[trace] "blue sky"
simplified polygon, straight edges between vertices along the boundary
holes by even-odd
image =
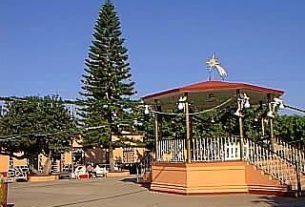
[[[133,0],[114,0],[122,25],[123,37],[127,39],[126,45],[129,50],[133,79],[136,83],[137,96],[142,96],[149,93],[208,79],[208,74],[204,62],[215,52],[229,72],[228,81],[236,81],[247,82],[282,89],[286,92],[284,97],[287,103],[305,108],[305,84],[304,79],[305,71],[305,1],[301,0],[288,1],[284,0],[207,0],[203,1],[197,0],[180,1],[168,0],[153,0],[149,1]],[[103,2],[99,0],[0,0],[0,96],[9,96],[42,95],[59,93],[63,98],[74,99],[79,96],[80,82],[84,67],[84,62],[92,36],[93,28],[99,9]]]

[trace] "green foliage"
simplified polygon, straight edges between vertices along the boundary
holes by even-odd
[[[144,109],[141,107],[137,107],[133,109],[134,121],[134,127],[132,130],[143,135],[143,142],[138,144],[142,146],[144,145],[147,149],[153,149],[155,142],[155,128],[154,130],[155,125],[154,120],[155,120],[155,116],[151,116],[150,114],[146,114],[144,113]]]
[[[181,138],[185,138],[186,134],[185,123],[185,115],[182,113],[176,116],[164,116],[159,117],[159,120],[161,129],[161,133],[162,137],[169,138],[177,138],[175,139]]]
[[[106,1],[101,9],[94,28],[93,40],[88,53],[88,57],[85,61],[86,68],[82,80],[83,85],[80,93],[83,98],[80,102],[82,112],[80,114],[82,118],[80,122],[84,128],[101,126],[101,128],[88,130],[84,134],[84,147],[92,147],[98,145],[102,145],[105,147],[112,145],[111,135],[115,134],[119,136],[123,130],[130,130],[133,124],[133,106],[136,104],[131,100],[131,96],[135,94],[134,87],[134,82],[131,81],[131,75],[128,60],[127,50],[124,46],[125,41],[121,36],[120,21],[116,13],[114,6],[110,1]]]
[[[243,119],[243,124],[244,136],[250,139],[254,140],[258,140],[269,139],[270,137],[270,133],[269,118],[266,117],[267,110],[261,106],[252,106],[252,107],[248,109],[245,111],[245,115]],[[262,122],[263,120],[265,134],[263,136],[262,129]]]
[[[232,106],[212,111],[191,116],[191,129],[192,137],[194,138],[239,136],[240,135],[239,124],[239,118],[235,116],[236,106],[232,105]],[[267,115],[269,111],[269,106],[265,104],[260,104],[255,106],[251,106],[251,108],[243,109],[243,116],[242,120],[244,137],[248,138],[255,141],[270,140],[271,135],[270,126],[270,119]],[[275,117],[272,119],[273,121],[274,136],[282,139],[287,142],[298,144],[305,144],[305,116],[289,115],[278,115],[278,108],[275,108]],[[186,135],[185,122],[185,114],[181,110],[180,112],[174,109],[172,112],[176,113],[176,116],[168,115],[160,115],[163,117],[159,121],[161,129],[160,137],[165,138],[180,138],[185,139]],[[154,132],[153,120],[150,118],[150,132]],[[154,138],[153,133],[151,138]]]
[[[232,109],[226,107],[225,109],[197,115],[191,116],[192,134],[193,138],[216,137],[234,135],[239,135],[238,121],[237,117],[233,116]],[[185,117],[185,113],[181,113],[176,116],[162,116],[162,137],[173,138],[186,138]]]
[[[69,147],[71,138],[76,129],[75,123],[61,100],[58,96],[48,96],[43,98],[35,97],[28,97],[21,100],[6,102],[7,111],[0,120],[0,135],[1,147],[0,149],[2,154],[11,154],[20,152],[24,153],[23,157],[31,158],[41,153],[47,156],[50,151],[55,152],[63,152]]]
[[[279,117],[275,120],[274,126],[275,124],[275,132],[276,136],[286,141],[291,142],[297,143],[300,142],[304,144],[305,142],[305,116],[291,115],[292,116],[284,115]]]

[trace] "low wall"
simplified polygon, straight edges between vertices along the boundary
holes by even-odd
[[[245,193],[257,191],[263,192],[264,191],[275,192],[280,191],[284,191],[286,188],[280,185],[278,181],[273,180],[268,176],[264,175],[261,171],[256,170],[253,166],[249,165],[245,162],[239,161],[235,162],[195,163],[154,163],[152,167],[152,177],[151,190],[183,194],[195,194],[218,193]]]
[[[129,171],[122,171],[118,172],[111,172],[107,173],[107,177],[111,177],[109,178],[114,177],[128,177],[130,175]]]
[[[33,176],[28,176],[28,181],[31,182],[43,182],[54,181],[59,179],[59,176],[57,175],[31,175]]]

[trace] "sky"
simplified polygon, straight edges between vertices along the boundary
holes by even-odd
[[[137,0],[113,0],[121,22],[123,36],[126,40],[133,79],[136,83],[137,98],[158,91],[207,80],[209,75],[205,62],[214,52],[224,67],[229,71],[227,81],[245,82],[285,90],[284,99],[285,103],[305,109],[305,1],[301,0],[254,0],[153,0],[149,1]],[[0,0],[0,96],[20,96],[58,94],[66,99],[75,99],[79,96],[81,76],[84,72],[84,63],[92,37],[93,29],[99,10],[104,1],[97,0]]]

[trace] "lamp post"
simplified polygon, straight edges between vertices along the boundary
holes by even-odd
[[[270,115],[269,116],[270,133],[270,137],[271,149],[274,150],[274,139],[273,118],[274,117],[273,112],[274,114],[273,106],[271,100],[272,96],[271,98],[271,94],[268,94],[267,96],[268,100],[268,104],[269,112],[268,112]],[[271,114],[269,113],[273,113]]]
[[[157,162],[160,157],[159,156],[159,148],[158,150],[159,146],[158,144],[159,138],[159,115],[156,113],[154,114],[155,118],[155,150]],[[161,111],[161,107],[158,104],[158,100],[155,100],[155,102],[157,105],[157,110],[160,111]]]
[[[237,111],[234,113],[237,117],[238,115],[239,125],[240,143],[240,159],[242,159],[243,155],[243,140],[244,136],[243,127],[243,110],[247,108],[250,108],[250,101],[249,103],[250,98],[248,97],[246,93],[241,94],[239,90],[237,90]]]
[[[185,104],[185,108],[186,124],[186,141],[187,157],[187,163],[191,163],[191,141],[190,124],[189,107],[189,105],[187,101]]]
[[[178,103],[178,109],[180,110],[184,110],[185,114],[186,133],[186,148],[187,154],[186,161],[187,163],[191,163],[191,136],[190,121],[189,108],[189,104],[187,100],[188,96],[187,92],[184,96],[180,97]]]

